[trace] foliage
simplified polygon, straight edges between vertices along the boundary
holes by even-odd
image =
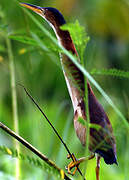
[[[20,42],[26,44],[34,46],[38,46],[39,48],[39,43],[35,40],[32,38],[25,35],[10,35],[9,38]],[[44,47],[47,52],[53,52],[51,51],[59,52],[59,48],[53,45],[53,43],[46,37],[40,37],[44,43],[45,44]]]
[[[0,152],[1,154],[5,154],[11,156],[13,158],[17,158],[23,161],[25,161],[31,165],[29,166],[33,165],[35,167],[41,168],[42,170],[47,172],[50,173],[50,174],[55,176],[55,177],[60,179],[60,175],[58,171],[54,168],[48,165],[42,161],[37,158],[35,158],[31,156],[22,154],[23,153],[19,153],[16,149],[9,148],[4,146],[0,146]]]
[[[84,151],[75,134],[72,121],[73,112],[68,112],[71,106],[69,97],[64,80],[63,74],[60,67],[59,62],[58,52],[63,52],[67,54],[77,66],[99,91],[100,95],[94,90],[97,97],[107,112],[112,123],[117,145],[117,155],[119,163],[119,167],[105,165],[102,159],[101,166],[101,179],[119,180],[128,179],[129,175],[128,169],[129,165],[129,153],[128,149],[129,145],[128,126],[129,113],[128,106],[129,96],[128,69],[129,65],[128,56],[128,4],[126,1],[112,2],[112,0],[100,2],[96,0],[92,1],[80,1],[80,2],[70,1],[50,2],[44,1],[44,4],[37,4],[41,6],[54,6],[61,10],[66,18],[68,14],[68,22],[74,22],[75,17],[85,26],[90,36],[90,40],[87,46],[88,38],[83,27],[77,22],[67,25],[66,30],[68,27],[78,50],[82,64],[82,59],[86,65],[86,69],[83,68],[71,54],[58,45],[56,40],[50,32],[51,30],[41,18],[35,15],[35,19],[30,13],[20,10],[19,5],[16,5],[16,1],[1,0],[0,19],[0,84],[0,121],[5,122],[9,127],[13,127],[11,104],[11,97],[9,83],[9,67],[6,43],[4,35],[6,30],[12,44],[16,74],[16,82],[23,83],[38,100],[53,124],[65,140],[70,149],[79,157],[84,156]],[[44,121],[40,123],[41,117],[26,97],[19,87],[16,87],[18,98],[18,104],[20,135],[27,139],[39,149],[46,154],[52,159],[56,159],[62,169],[69,163],[66,160],[66,153],[59,141],[52,132],[50,128]],[[51,173],[46,172],[46,167],[40,170],[35,163],[37,159],[29,156],[31,162],[30,164],[28,157],[26,150],[22,146],[21,154],[25,156],[25,160],[28,164],[21,160],[21,173],[24,179],[51,179]],[[7,160],[5,156],[4,147],[1,151],[1,159],[0,168],[4,175],[8,174],[14,176],[14,169],[15,163],[12,158]],[[95,160],[91,160],[88,164],[86,177],[91,180],[95,179]],[[12,139],[0,131],[1,145],[13,147]],[[100,83],[98,85],[91,75]],[[74,179],[80,179],[80,176],[75,176]],[[105,103],[103,96],[105,97],[108,103]],[[13,148],[8,149],[13,153]],[[101,85],[107,93],[102,90]],[[68,2],[68,7],[64,7]],[[6,22],[2,19],[6,17]],[[38,33],[36,29],[40,29]],[[55,66],[55,62],[59,66]],[[73,2],[74,6],[70,5]],[[107,94],[111,97],[110,99]],[[99,74],[102,76],[97,76]]]
[[[73,41],[80,55],[81,62],[83,65],[83,61],[84,51],[90,38],[89,37],[86,32],[85,28],[84,27],[80,25],[78,20],[76,20],[75,23],[68,23],[62,26],[61,29],[63,30],[67,30],[69,31]]]
[[[116,69],[104,69],[100,70],[94,69],[91,71],[91,74],[96,75],[104,75],[117,77],[122,78],[129,78],[129,72],[127,71],[120,70]]]

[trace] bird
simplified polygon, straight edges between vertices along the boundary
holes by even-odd
[[[95,96],[90,84],[87,79],[88,98],[89,116],[91,125],[98,125],[100,128],[95,128],[91,126],[89,130],[89,144],[88,148],[92,155],[88,159],[90,159],[96,155],[97,159],[96,172],[96,179],[99,180],[100,158],[103,158],[106,164],[117,164],[116,149],[116,143],[115,138],[113,133],[113,129],[109,119],[104,109]],[[87,121],[86,108],[85,95],[86,91],[85,84],[85,78],[83,74],[80,70],[71,60],[67,55],[61,52],[60,54],[61,64],[68,89],[71,99],[74,111],[74,125],[75,131],[82,145],[86,147],[86,137],[87,127],[80,122],[78,118],[82,118],[85,121]],[[50,7],[42,7],[34,5],[27,3],[19,3],[23,6],[33,11],[39,15],[48,22],[54,31],[57,38],[59,44],[63,46],[66,50],[70,52],[77,57],[79,63],[80,61],[79,56],[70,34],[68,30],[62,30],[61,28],[66,22],[62,14],[56,8]],[[74,160],[69,164],[67,168],[69,174],[70,172],[73,176],[77,170],[76,166],[79,166],[80,163],[87,159],[85,157],[77,160],[74,156]],[[74,166],[76,169],[72,174],[71,170]]]

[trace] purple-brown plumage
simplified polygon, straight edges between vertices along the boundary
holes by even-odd
[[[116,163],[117,165],[116,156],[116,149],[115,138],[114,138],[111,124],[103,108],[98,101],[95,96],[93,92],[89,83],[90,82],[87,82],[88,86],[88,95],[89,109],[90,121],[91,125],[98,125],[99,128],[91,127],[90,129],[90,133],[89,150],[93,152],[93,153],[97,153],[99,156],[103,157],[106,164],[111,164]],[[74,110],[74,125],[76,133],[82,144],[83,145],[85,146],[86,140],[86,127],[81,124],[78,120],[80,118],[86,119],[85,104],[84,99],[85,95],[84,76],[77,66],[73,63],[69,57],[62,53],[61,54],[61,62],[65,79],[68,87],[69,92],[72,102]],[[72,40],[69,32],[65,30],[65,31],[60,29],[61,24],[62,25],[66,23],[65,22],[64,18],[60,12],[57,9],[48,7],[49,8],[44,8],[37,6],[32,5],[25,3],[20,4],[32,10],[44,18],[52,27],[56,34],[58,40],[61,45],[66,49],[71,52],[78,57],[78,61],[79,59],[78,54]],[[97,164],[96,176],[98,180],[99,178],[99,159],[98,157]]]
[[[108,118],[103,108],[99,103],[96,98],[88,82],[88,95],[89,107],[90,121],[91,124],[95,124],[100,126],[100,128],[90,128],[90,140],[89,149],[93,152],[97,153],[104,158],[104,159],[107,164],[111,164],[116,163],[117,165],[116,156],[116,147],[115,140],[113,134],[112,127]],[[75,113],[74,120],[74,124],[77,134],[83,145],[85,145],[86,139],[85,141],[86,135],[85,137],[86,131],[86,130],[84,126],[79,124],[78,119],[79,117],[83,117],[81,118],[86,119],[84,101],[82,101],[78,107]],[[83,131],[83,136],[82,134]]]

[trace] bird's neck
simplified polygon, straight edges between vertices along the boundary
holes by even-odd
[[[77,55],[78,56],[76,49],[72,40],[70,34],[67,30],[61,30],[60,27],[56,27],[54,30],[56,34],[58,40],[61,45],[67,50],[72,52],[72,53]]]
[[[80,104],[84,104],[84,79],[83,75],[80,71],[74,64],[68,56],[64,54],[62,54],[61,57],[61,61],[63,69],[64,74],[66,81],[69,92],[72,102],[74,110],[74,113],[77,110],[84,116],[85,113],[80,111],[84,111],[83,110],[82,105]],[[65,31],[60,29],[60,28],[55,27],[57,28],[54,28],[55,33],[59,43],[67,50],[72,52],[72,53],[78,57],[78,61],[79,59],[79,57],[74,45],[73,41],[72,40],[69,32],[65,30]],[[76,81],[79,79],[81,81]],[[79,85],[81,84],[82,86]],[[79,109],[80,107],[80,110]]]

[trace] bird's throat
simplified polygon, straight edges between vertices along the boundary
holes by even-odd
[[[61,30],[59,26],[58,28],[54,28],[54,30],[56,34],[57,38],[59,42],[66,50],[70,51],[74,54],[76,54],[78,56],[75,46],[71,38],[69,31],[65,30]]]

